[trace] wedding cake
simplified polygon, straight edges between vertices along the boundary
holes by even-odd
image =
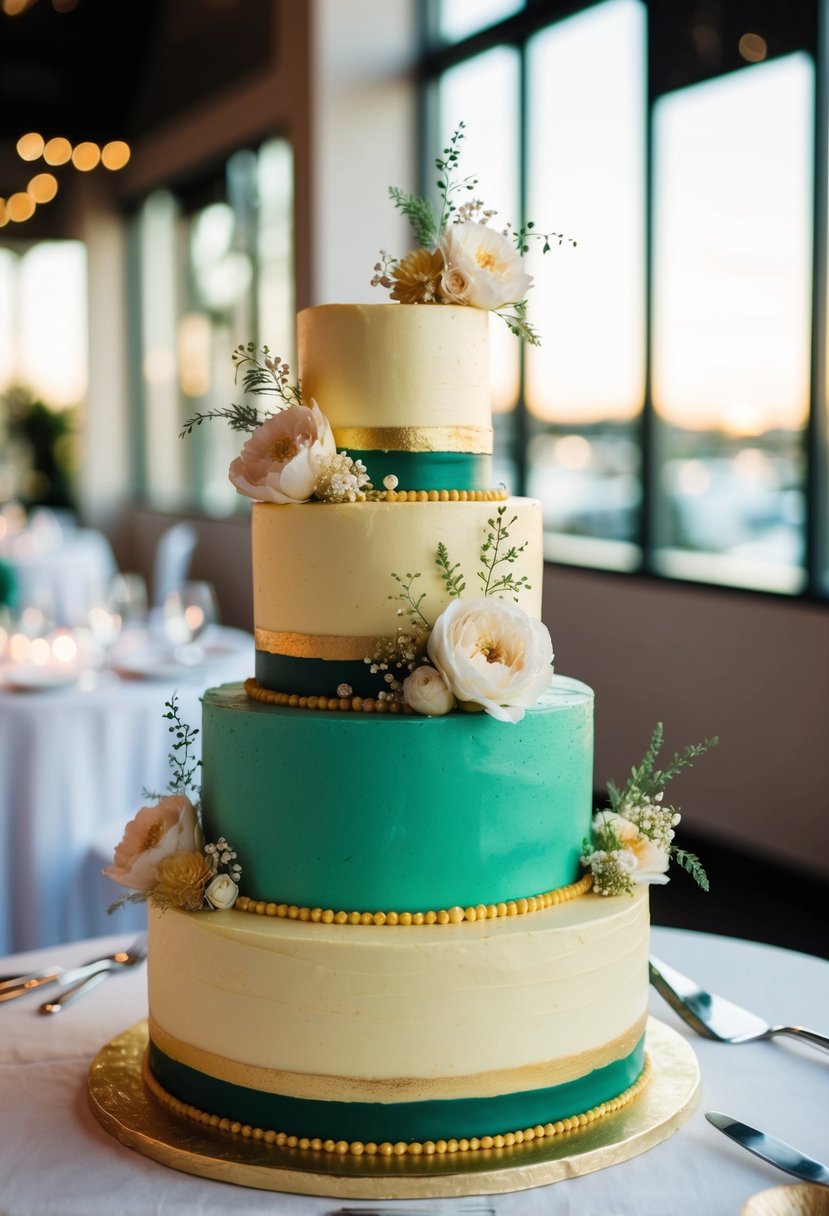
[[[211,689],[203,699],[200,807],[195,806],[191,731],[170,708],[177,737],[174,794],[138,813],[108,872],[150,899],[148,1084],[160,1101],[224,1131],[313,1152],[379,1156],[471,1152],[559,1134],[605,1116],[636,1096],[647,1077],[644,1036],[648,993],[648,881],[664,881],[677,814],[661,805],[661,774],[653,769],[658,740],[607,811],[593,816],[593,692],[578,680],[554,673],[551,639],[541,620],[542,526],[540,503],[492,488],[488,313],[524,296],[529,283],[512,242],[466,212],[444,227],[439,243],[375,268],[395,303],[313,307],[298,315],[299,383],[291,383],[288,365],[250,343],[233,354],[248,396],[275,392],[278,408],[264,422],[256,406],[237,406],[230,421],[251,433],[229,476],[252,499],[255,674],[246,684]],[[506,322],[534,341],[520,305],[510,304]]]

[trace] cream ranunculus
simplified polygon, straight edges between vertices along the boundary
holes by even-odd
[[[635,861],[630,871],[632,880],[639,885],[664,885],[669,881],[668,872],[670,861],[669,849],[650,839],[631,820],[609,811],[602,811],[595,816],[594,823],[596,828],[609,827],[615,832],[624,850],[630,854]]]
[[[446,267],[442,278],[441,289],[446,301],[492,310],[522,301],[532,284],[532,276],[525,273],[519,252],[508,238],[487,226],[471,221],[447,225],[442,242],[442,251]]]
[[[238,885],[226,874],[220,874],[213,878],[206,888],[205,897],[210,907],[216,910],[223,910],[231,908],[235,903],[239,893]]]
[[[239,492],[257,500],[285,504],[307,502],[313,494],[315,481],[326,461],[337,454],[332,428],[313,399],[309,406],[294,405],[281,410],[256,429],[244,445],[241,455],[232,461],[229,471],[229,478]]]
[[[418,714],[429,716],[442,716],[450,712],[455,704],[455,697],[441,674],[436,668],[426,665],[420,665],[403,683],[403,700]]]
[[[201,849],[201,835],[195,807],[185,795],[168,795],[153,806],[142,807],[138,813],[126,826],[122,840],[115,850],[113,863],[102,872],[123,887],[146,892],[158,882],[158,866],[167,857],[178,851],[192,852]]]
[[[487,597],[471,601],[455,598],[438,618],[426,644],[429,656],[458,701],[477,705],[499,721],[519,722],[526,708],[534,704],[549,685],[552,675],[553,649],[548,629],[512,601]]]

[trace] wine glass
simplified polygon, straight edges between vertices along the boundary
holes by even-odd
[[[186,582],[181,588],[169,592],[164,603],[164,623],[167,636],[174,648],[174,658],[183,664],[192,665],[201,661],[204,655],[204,649],[197,641],[208,627],[216,623],[219,618],[218,607],[214,588],[208,581]]]
[[[146,621],[148,606],[147,584],[141,575],[134,573],[118,573],[111,580],[105,600],[110,610],[119,614],[125,627],[143,625]]]

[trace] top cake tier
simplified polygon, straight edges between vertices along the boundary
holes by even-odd
[[[380,304],[314,306],[299,313],[297,323],[299,373],[305,400],[315,399],[332,426],[337,447],[365,464],[374,486],[381,487],[386,476],[395,476],[400,488],[420,490],[485,490],[491,487],[492,424],[488,333],[489,313],[473,307]]]

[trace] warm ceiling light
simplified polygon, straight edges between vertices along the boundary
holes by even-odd
[[[61,137],[55,137],[48,140],[43,151],[43,158],[48,165],[57,166],[65,164],[71,159],[72,153],[72,146],[67,138]]]
[[[35,201],[29,194],[22,192],[17,192],[10,197],[7,204],[8,218],[14,222],[23,222],[31,218],[35,210]]]
[[[27,193],[39,204],[47,203],[53,200],[58,190],[58,181],[51,173],[41,173],[31,179],[27,188]]]
[[[3,0],[3,10],[6,15],[12,16],[16,16],[25,11],[33,0]]]
[[[740,39],[738,47],[740,55],[749,63],[761,62],[767,58],[768,48],[766,41],[761,35],[754,33],[744,33]]]
[[[122,169],[129,161],[131,154],[130,147],[125,141],[110,141],[104,147],[101,156],[104,167],[113,171]]]
[[[8,224],[9,220],[6,203],[5,199],[0,198],[0,229]]]
[[[98,145],[92,142],[87,141],[76,145],[72,153],[72,162],[76,169],[83,172],[87,172],[96,168],[100,161],[101,157],[101,153]]]
[[[22,136],[17,143],[17,151],[19,156],[26,161],[33,161],[39,158],[42,154],[44,150],[44,142],[43,138],[39,133],[31,132]]]

